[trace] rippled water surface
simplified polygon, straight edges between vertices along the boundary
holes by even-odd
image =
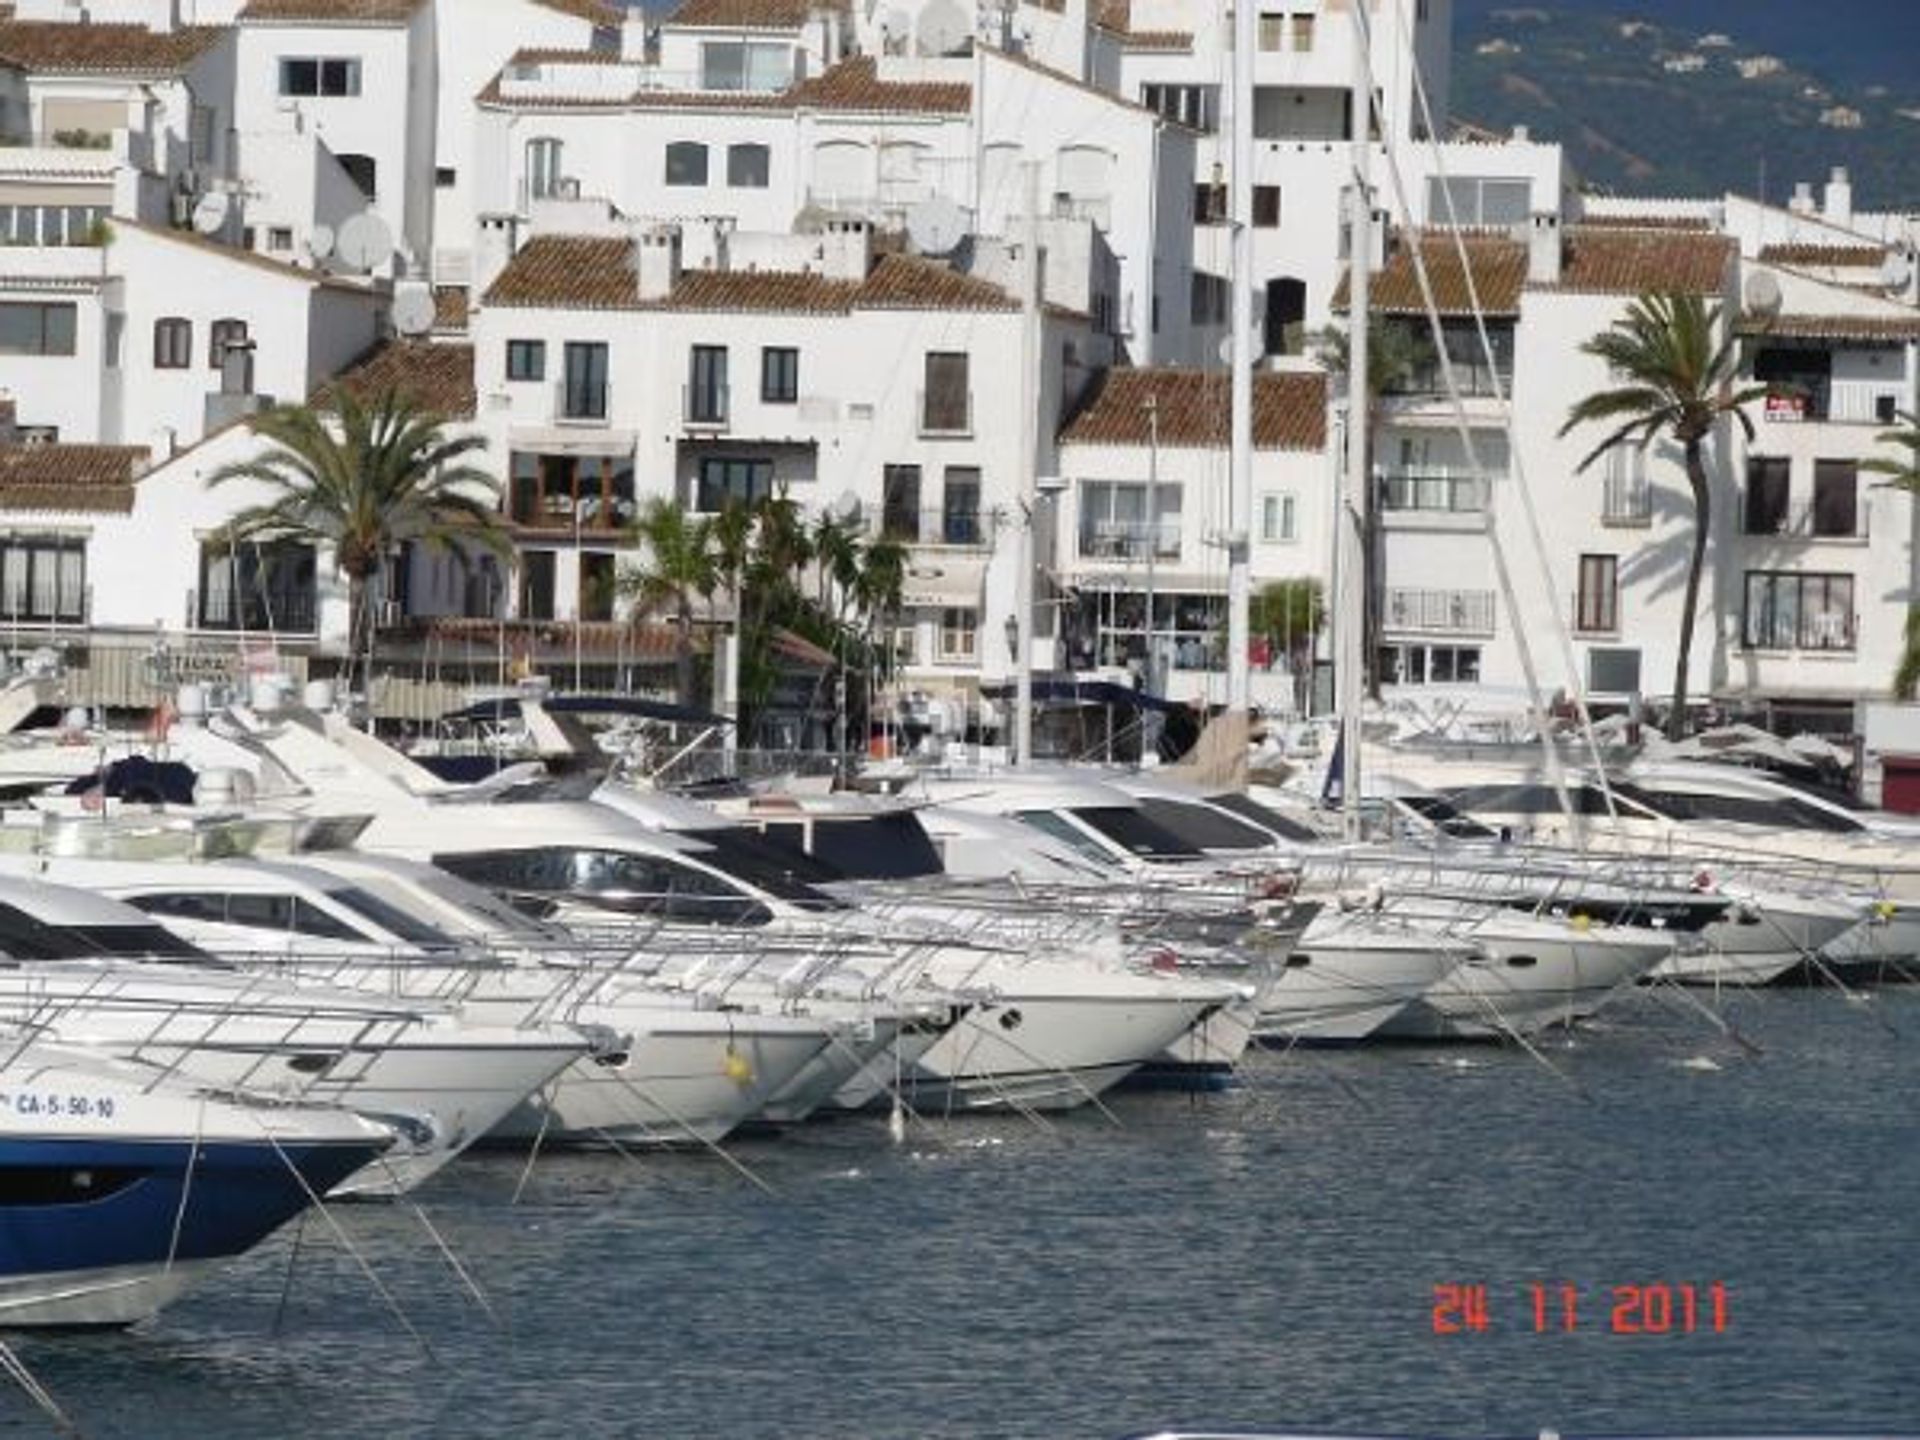
[[[337,1206],[334,1218],[432,1351],[407,1336],[339,1239],[317,1218],[229,1267],[154,1323],[121,1335],[23,1338],[17,1349],[91,1436],[672,1436],[1103,1437],[1175,1422],[1464,1433],[1754,1427],[1920,1427],[1920,992],[1889,990],[1862,1004],[1829,992],[1774,992],[1726,999],[1731,1038],[1674,996],[1639,995],[1579,1040],[1522,1050],[1415,1048],[1258,1056],[1238,1090],[1210,1096],[1134,1095],[1042,1127],[1011,1119],[916,1125],[896,1148],[880,1119],[828,1123],[733,1149],[775,1193],[766,1195],[711,1157],[546,1156],[522,1182],[523,1159],[499,1154],[464,1161],[406,1206]],[[1609,1286],[1717,1281],[1731,1296],[1727,1334],[1611,1334]],[[1487,1330],[1435,1335],[1435,1285],[1485,1284]],[[1575,1333],[1535,1333],[1531,1283],[1578,1286]],[[493,1307],[490,1320],[440,1258],[426,1221],[464,1262]],[[45,1429],[15,1391],[0,1393],[0,1425],[26,1435]]]

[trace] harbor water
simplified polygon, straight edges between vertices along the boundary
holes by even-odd
[[[1064,1118],[912,1121],[896,1145],[883,1116],[822,1123],[729,1147],[769,1194],[710,1155],[484,1155],[466,1158],[407,1203],[344,1205],[230,1264],[157,1320],[123,1333],[20,1336],[16,1350],[90,1437],[620,1436],[1105,1437],[1177,1423],[1458,1434],[1898,1428],[1920,1422],[1920,987],[1894,987],[1856,1001],[1828,989],[1693,997],[1640,992],[1579,1036],[1522,1048],[1414,1046],[1251,1056],[1237,1088],[1209,1095],[1129,1094]],[[3,1433],[44,1434],[46,1422],[12,1389],[0,1397]],[[484,1309],[441,1257],[435,1233],[470,1272]],[[393,1317],[369,1270],[419,1338]]]

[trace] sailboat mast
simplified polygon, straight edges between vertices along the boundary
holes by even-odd
[[[1372,214],[1371,177],[1372,86],[1367,17],[1362,6],[1355,5],[1354,16],[1354,76],[1350,109],[1354,181],[1348,211],[1350,264],[1347,387],[1346,467],[1338,535],[1341,549],[1337,566],[1339,593],[1334,626],[1341,641],[1335,661],[1341,731],[1341,801],[1346,836],[1357,839],[1360,827],[1359,765],[1368,578],[1365,554],[1365,520],[1370,480],[1367,461],[1370,449],[1369,363]]]
[[[1250,539],[1252,514],[1253,376],[1256,357],[1253,342],[1252,198],[1254,60],[1256,40],[1256,7],[1249,2],[1234,6],[1233,33],[1229,212],[1231,224],[1231,350],[1230,485],[1227,533],[1229,567],[1227,640],[1229,709],[1244,713],[1250,708]]]

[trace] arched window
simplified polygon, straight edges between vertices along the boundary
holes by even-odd
[[[156,369],[185,369],[191,365],[192,349],[192,322],[184,317],[164,317],[155,321],[153,337],[153,364]]]
[[[249,338],[247,321],[233,318],[223,318],[211,322],[209,334],[209,367],[217,370],[221,370],[229,345],[244,345]]]
[[[767,188],[770,182],[770,148],[764,144],[747,143],[730,145],[728,149],[728,186],[742,188]]]
[[[703,187],[708,183],[708,147],[700,142],[683,141],[668,144],[665,154],[665,183],[670,186]]]

